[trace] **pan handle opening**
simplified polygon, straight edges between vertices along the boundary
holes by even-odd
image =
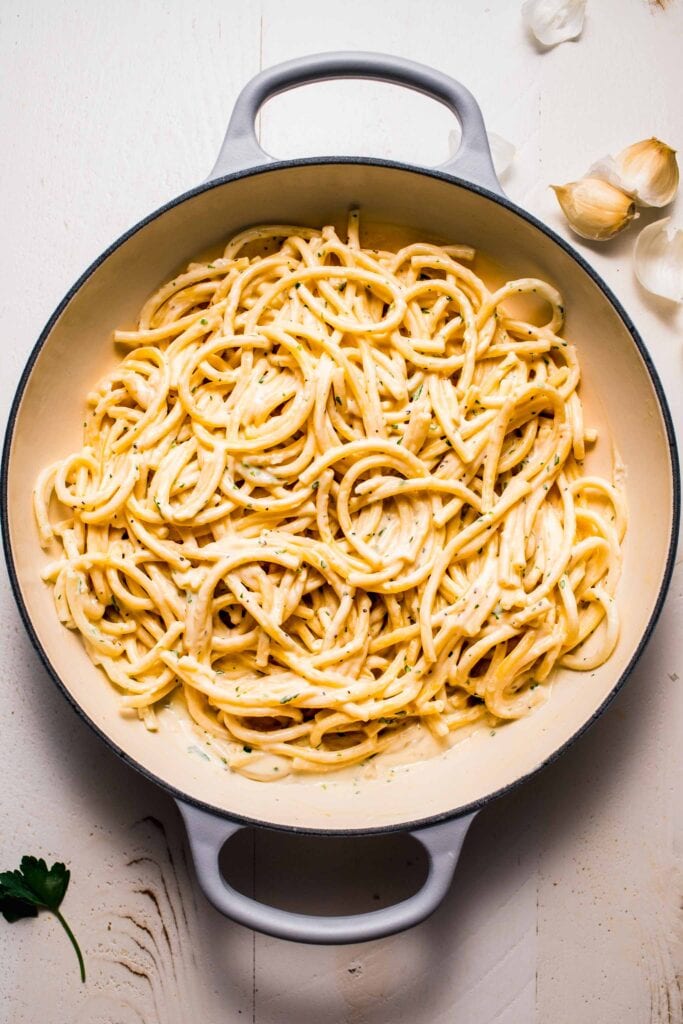
[[[498,194],[503,193],[494,170],[482,114],[474,97],[465,86],[443,73],[424,65],[395,56],[374,53],[352,52],[329,52],[300,58],[279,64],[263,71],[248,82],[237,99],[217,161],[207,180],[212,180],[240,170],[257,167],[274,162],[274,158],[262,149],[256,137],[255,124],[258,111],[268,99],[298,86],[333,79],[365,79],[400,85],[421,93],[443,104],[454,114],[461,126],[461,140],[457,152],[438,168],[442,172],[479,184]]]
[[[181,801],[176,800],[186,826],[198,881],[207,898],[220,913],[253,930],[291,941],[315,944],[345,944],[362,942],[380,938],[402,931],[421,922],[437,908],[448,891],[464,839],[474,814],[409,833],[423,846],[428,862],[427,876],[421,888],[411,896],[395,904],[370,912],[332,916],[319,916],[294,912],[262,903],[242,893],[228,883],[220,869],[219,856],[227,840],[245,826]]]

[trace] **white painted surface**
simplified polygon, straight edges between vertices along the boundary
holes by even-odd
[[[183,830],[171,801],[121,764],[66,706],[30,647],[2,574],[0,869],[14,867],[23,852],[69,861],[74,878],[63,908],[85,950],[90,979],[80,986],[71,949],[50,917],[0,927],[0,1021],[13,1024],[132,1024],[341,1022],[409,1024],[681,1024],[681,848],[683,840],[679,754],[683,713],[682,573],[679,569],[655,635],[625,691],[592,730],[540,778],[482,812],[470,832],[451,894],[434,918],[410,933],[357,948],[306,948],[257,936],[220,918],[198,893],[187,865]],[[582,40],[542,53],[523,35],[516,0],[347,1],[337,5],[300,0],[263,0],[246,4],[218,0],[4,1],[0,10],[0,120],[3,142],[0,182],[5,263],[0,308],[2,408],[7,409],[29,350],[53,307],[89,261],[137,218],[201,180],[212,163],[239,87],[261,67],[307,52],[338,48],[383,50],[422,60],[462,79],[479,98],[488,126],[516,144],[518,159],[504,183],[511,197],[567,234],[547,184],[577,177],[596,157],[653,133],[683,150],[683,115],[680,98],[683,2],[675,0],[663,12],[643,0],[591,0]],[[450,119],[429,101],[384,87],[342,83],[310,88],[274,101],[262,115],[262,143],[276,155],[353,152],[433,163],[445,158]],[[630,264],[634,230],[607,247],[577,244],[622,299],[649,345],[681,428],[682,310],[649,298],[635,282]],[[309,907],[335,889],[342,905],[371,905],[375,883],[386,900],[408,889],[416,876],[405,844],[389,840],[387,877],[378,883],[361,876],[355,851],[305,898]],[[275,840],[243,838],[232,869],[261,895],[285,898],[291,855]]]

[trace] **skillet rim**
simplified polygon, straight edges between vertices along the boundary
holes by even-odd
[[[279,832],[326,837],[363,836],[416,831],[474,814],[492,801],[509,793],[553,763],[593,725],[621,690],[650,639],[660,615],[672,578],[679,534],[681,506],[681,481],[677,442],[669,405],[658,374],[644,342],[630,317],[614,293],[580,253],[547,225],[506,197],[477,184],[439,170],[387,159],[367,157],[324,156],[277,161],[210,179],[167,202],[139,221],[121,235],[89,265],[67,292],[46,323],[30,353],[19,380],[9,411],[0,466],[0,522],[10,585],[28,636],[46,671],[73,709],[124,763],[176,799],[192,805],[215,817],[231,820],[247,827],[264,828]],[[14,561],[10,536],[8,483],[11,455],[17,417],[33,368],[57,321],[72,299],[107,258],[146,226],[170,210],[188,200],[232,181],[280,170],[333,164],[375,166],[422,175],[452,184],[491,200],[529,223],[572,258],[599,289],[622,321],[638,351],[652,384],[664,425],[670,462],[672,490],[672,515],[667,557],[657,594],[648,622],[629,662],[601,704],[570,737],[534,768],[476,801],[413,821],[361,828],[314,828],[270,822],[226,811],[181,791],[138,762],[93,721],[68,689],[54,668],[36,633],[24,599]]]

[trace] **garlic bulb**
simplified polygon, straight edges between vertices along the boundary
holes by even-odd
[[[683,302],[683,228],[671,224],[671,218],[664,218],[645,227],[638,236],[634,250],[634,268],[637,277],[642,286],[653,294],[679,302]]]
[[[510,167],[514,159],[516,152],[515,146],[502,137],[488,130],[487,136],[494,168],[497,176],[502,177]],[[452,130],[449,134],[449,151],[451,155],[457,152],[460,142],[460,136],[458,132]]]
[[[581,34],[585,16],[586,0],[525,0],[522,6],[522,18],[525,25],[540,43],[548,47],[576,38]]]
[[[554,190],[560,205],[572,229],[583,238],[594,240],[605,240],[611,238],[625,227],[636,216],[635,205],[631,198],[607,182],[597,178],[588,177],[562,186],[551,186]]]
[[[677,191],[679,182],[679,172],[675,151],[657,138],[653,137],[627,147],[615,157],[607,156],[593,165],[587,174],[603,179],[632,196],[638,205],[652,207],[663,207],[672,201]]]

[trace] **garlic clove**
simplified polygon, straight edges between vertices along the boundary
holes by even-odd
[[[597,162],[590,168],[588,174],[606,181],[632,196],[638,205],[652,207],[662,207],[671,202],[676,194],[679,182],[679,171],[675,150],[656,138],[652,137],[627,147],[615,157],[608,156]]]
[[[683,302],[683,229],[671,223],[672,219],[668,217],[648,225],[639,233],[634,250],[634,267],[637,278],[643,287],[653,294],[678,302]]]
[[[563,186],[552,186],[561,207],[572,229],[582,237],[592,240],[606,240],[617,234],[636,216],[635,205],[632,198],[602,179],[587,177]]]
[[[586,0],[525,0],[522,6],[522,21],[540,43],[548,47],[576,38],[582,33],[585,15]]]
[[[490,130],[487,134],[493,164],[496,174],[500,179],[509,169],[516,154],[516,149],[514,145]],[[455,154],[460,144],[460,134],[452,130],[449,134],[449,154]]]

